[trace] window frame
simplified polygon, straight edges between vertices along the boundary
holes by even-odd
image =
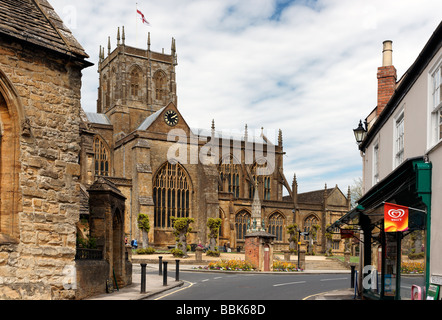
[[[431,147],[439,143],[442,139],[442,54],[436,62],[429,72],[429,79],[428,90],[429,96],[428,100],[429,108],[429,124],[430,122],[429,142],[428,147]]]
[[[100,136],[95,136],[93,142],[93,155],[94,153],[93,171],[95,176],[110,176],[111,170],[111,161],[110,152],[108,147],[104,140]]]
[[[169,162],[165,162],[158,170],[154,177],[152,191],[154,206],[154,228],[159,229],[165,229],[174,227],[171,221],[171,217],[181,218],[184,217],[191,217],[192,188],[190,178],[183,166],[178,163],[173,164]]]
[[[380,179],[379,176],[380,156],[379,144],[379,140],[380,139],[376,140],[373,146],[373,159],[372,164],[373,162],[372,175],[372,185],[374,185],[378,183]]]
[[[405,152],[405,116],[404,107],[397,115],[394,119],[393,150],[394,150],[393,157],[393,168],[397,167],[405,160],[404,156]]]

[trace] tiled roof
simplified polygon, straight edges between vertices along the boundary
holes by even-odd
[[[324,190],[326,189],[323,189],[319,190],[308,192],[298,194],[298,202],[315,203],[322,203],[324,199]],[[328,196],[334,189],[335,188],[328,188],[327,191]]]
[[[71,56],[81,59],[84,59],[89,57],[67,27],[63,23],[47,0],[0,0],[0,34],[5,34],[33,44],[37,45]]]

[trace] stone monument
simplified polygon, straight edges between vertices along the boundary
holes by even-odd
[[[250,262],[256,270],[263,271],[271,271],[273,263],[273,239],[277,237],[265,231],[265,225],[262,219],[262,208],[258,193],[257,184],[255,186],[254,199],[252,205],[252,212],[251,219],[247,233],[245,236],[245,260]]]

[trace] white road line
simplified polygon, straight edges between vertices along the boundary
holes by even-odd
[[[205,280],[201,280],[201,282],[205,282],[211,280],[209,279],[203,279]]]
[[[349,278],[332,278],[330,279],[322,279],[319,281],[329,281],[342,280],[346,280]]]
[[[174,290],[171,292],[163,295],[154,299],[155,300],[159,300],[163,298],[178,292],[189,288],[193,286],[196,283],[193,283],[185,280],[183,281],[189,284],[187,287],[185,287],[178,289]]]
[[[213,279],[222,279],[224,277],[216,277]]]
[[[306,281],[300,281],[296,282],[294,282],[284,283],[272,285],[275,287],[287,285],[297,284],[306,283]]]

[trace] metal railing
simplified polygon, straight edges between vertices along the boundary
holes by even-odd
[[[77,248],[75,258],[77,260],[101,260],[103,259],[103,255],[102,250],[96,249]]]

